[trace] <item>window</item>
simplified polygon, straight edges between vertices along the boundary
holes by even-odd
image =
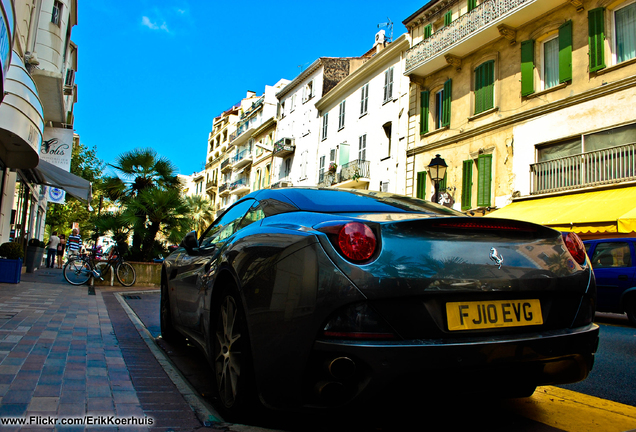
[[[51,22],[56,25],[59,26],[61,25],[61,19],[63,4],[59,1],[54,1],[54,6],[53,6]]]
[[[390,157],[391,155],[392,134],[392,124],[393,123],[389,122],[385,124],[384,123],[383,128],[386,136],[388,140],[387,145],[387,150],[384,156],[386,158]]]
[[[486,207],[491,205],[491,198],[492,154],[483,154],[478,156],[477,163],[478,174],[477,201],[477,207]]]
[[[393,71],[394,69],[395,68],[391,67],[385,71],[384,91],[383,96],[383,102],[387,102],[392,100],[393,80]]]
[[[432,25],[428,24],[430,25],[425,26],[424,29],[424,39],[429,38],[432,34]]]
[[[290,175],[291,171],[291,168],[292,158],[288,158],[284,160],[283,165],[283,170],[281,178],[286,178]]]
[[[594,72],[604,68],[605,67],[604,50],[605,33],[604,26],[604,8],[599,8],[588,11],[588,27],[589,31],[588,35],[589,51],[589,71]]]
[[[214,223],[209,227],[203,235],[200,245],[200,250],[210,250],[226,240],[234,233],[236,228],[243,217],[255,201],[253,200],[248,200],[240,203],[231,208],[226,212]]]
[[[467,3],[468,11],[469,12],[476,8],[477,6],[477,0],[468,0],[468,5]]]
[[[494,108],[494,60],[490,60],[482,64],[475,69],[475,89],[474,94],[475,98],[474,115],[488,110]]]
[[[422,91],[420,94],[420,134],[428,133],[429,129],[428,123],[429,111],[429,91]]]
[[[473,178],[472,180],[473,172],[473,160],[463,160],[462,175],[462,187],[461,206],[461,210],[468,210],[472,208],[472,192]]]
[[[283,118],[286,116],[285,107],[285,101],[282,101],[279,106],[280,106],[280,117]]]
[[[426,178],[427,172],[425,171],[421,171],[417,173],[417,174],[416,197],[422,199],[426,199]]]
[[[293,112],[294,112],[296,103],[295,104],[296,94],[293,94],[290,99],[290,105],[289,110],[290,108],[290,113]]]
[[[325,113],[323,116],[322,129],[322,140],[324,140],[327,138],[328,122],[328,113]]]
[[[437,129],[450,126],[450,116],[451,94],[451,80],[447,80],[444,85],[443,89],[436,93],[435,98],[436,107],[436,111],[435,120]]]
[[[322,175],[324,174],[325,168],[325,160],[326,156],[322,156],[320,157],[319,166],[319,174]]]
[[[303,91],[303,104],[312,98],[313,98],[314,94],[314,88],[313,81],[314,80],[310,81],[304,86]]]
[[[362,87],[361,92],[361,99],[360,114],[361,116],[367,113],[368,109],[368,102],[369,88],[369,84],[367,83]]]
[[[363,161],[367,160],[366,157],[366,141],[367,135],[365,134],[359,137],[359,146],[358,159],[359,161]]]
[[[342,100],[339,106],[338,129],[340,129],[339,130],[345,127],[345,100]]]
[[[68,69],[67,72],[65,82],[65,86],[71,86],[71,88],[74,84],[74,79],[75,71],[71,69]]]
[[[452,22],[452,11],[448,11],[444,16],[444,26],[447,26],[451,24]]]
[[[615,33],[614,60],[616,64],[636,57],[636,3],[632,2],[626,6],[616,9],[614,13]]]
[[[592,264],[594,268],[631,267],[632,265],[632,261],[629,244],[625,242],[600,242],[596,247],[592,259]]]
[[[546,89],[556,86],[559,82],[559,64],[558,60],[559,56],[559,42],[556,36],[543,44],[543,88]]]
[[[265,172],[263,180],[263,186],[265,187],[269,187],[270,183],[271,171],[271,165],[269,164],[267,164],[265,170]]]

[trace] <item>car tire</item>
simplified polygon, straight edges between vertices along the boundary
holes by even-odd
[[[178,344],[184,343],[185,339],[175,328],[172,321],[171,307],[167,284],[163,281],[161,285],[160,310],[160,327],[162,339],[168,342]]]
[[[632,326],[636,326],[636,295],[634,294],[631,295],[625,299],[625,311],[630,322]]]
[[[211,322],[214,326],[213,330],[210,335],[212,348],[212,362],[215,379],[215,387],[221,411],[225,418],[232,420],[239,418],[243,420],[258,407],[256,400],[249,336],[247,332],[247,323],[238,293],[233,288],[224,292],[214,311]]]

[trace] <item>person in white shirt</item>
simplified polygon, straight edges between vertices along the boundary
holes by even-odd
[[[54,268],[57,254],[57,248],[60,242],[60,238],[57,235],[57,231],[53,231],[49,239],[48,245],[46,267],[49,268]]]

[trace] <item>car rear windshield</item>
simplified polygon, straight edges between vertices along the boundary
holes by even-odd
[[[354,213],[363,212],[392,212],[396,213],[407,212],[447,215],[456,215],[463,216],[463,214],[452,209],[423,200],[405,196],[382,192],[366,190],[301,189],[290,189],[286,191],[286,196],[300,209],[304,211],[339,213],[350,212]]]

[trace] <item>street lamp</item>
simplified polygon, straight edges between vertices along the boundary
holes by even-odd
[[[445,176],[447,168],[448,167],[444,159],[443,160],[438,153],[435,158],[433,158],[431,162],[427,167],[432,181],[433,181],[435,189],[434,202],[438,204],[439,198],[439,182],[443,180]]]

